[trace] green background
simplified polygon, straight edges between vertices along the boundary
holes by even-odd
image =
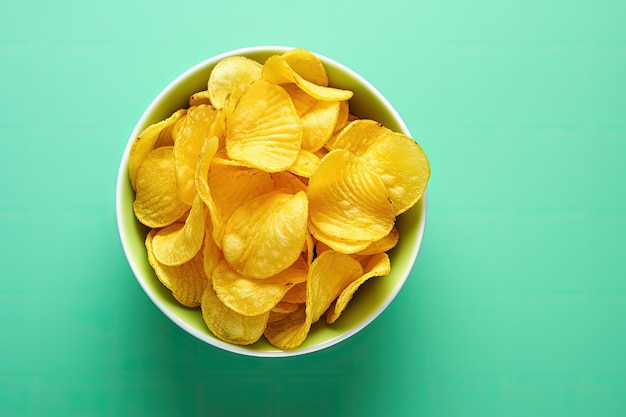
[[[218,415],[473,416],[626,416],[626,3],[619,1],[359,1],[189,2],[10,2],[0,14],[0,221],[2,225],[0,308],[0,416]],[[128,266],[116,231],[115,183],[118,166],[131,129],[154,96],[183,70],[211,56],[235,48],[265,44],[299,46],[328,56],[358,71],[392,102],[430,158],[433,173],[429,188],[429,213],[423,246],[408,282],[391,306],[364,331],[325,351],[288,359],[260,359],[229,354],[202,343],[170,323],[142,292]]]

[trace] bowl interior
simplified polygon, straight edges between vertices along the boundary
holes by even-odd
[[[118,174],[116,207],[119,233],[129,263],[138,281],[146,293],[162,312],[183,329],[198,338],[212,345],[232,352],[254,356],[294,356],[319,350],[333,345],[356,333],[376,318],[393,300],[408,277],[420,246],[423,235],[426,211],[425,197],[411,209],[398,217],[397,226],[401,237],[399,243],[390,253],[392,271],[388,276],[370,279],[358,290],[348,307],[333,325],[326,325],[323,318],[313,326],[309,335],[303,344],[295,350],[283,351],[270,345],[264,338],[249,346],[237,346],[222,342],[211,333],[203,322],[199,308],[193,309],[181,306],[158,280],[148,262],[144,242],[148,229],[136,220],[132,206],[134,195],[128,176],[128,156],[132,142],[144,128],[171,115],[175,110],[188,106],[188,99],[191,94],[205,89],[210,72],[217,62],[228,56],[241,55],[263,62],[272,55],[281,53],[291,48],[279,47],[256,47],[237,50],[214,57],[195,66],[176,79],[155,99],[144,113],[135,127],[124,152]],[[406,126],[393,108],[376,89],[361,77],[342,65],[328,58],[319,56],[326,67],[331,86],[353,90],[354,96],[350,101],[351,112],[359,117],[377,120],[390,129],[410,135]]]

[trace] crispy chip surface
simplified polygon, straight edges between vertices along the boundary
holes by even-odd
[[[262,66],[257,61],[241,56],[236,56],[223,59],[218,63],[212,71],[208,81],[208,92],[211,102],[215,108],[219,109],[223,108],[227,97],[231,97],[236,101],[250,84],[257,80],[261,77]]]
[[[308,81],[321,86],[328,86],[328,78],[326,70],[323,64],[316,55],[309,51],[301,48],[295,48],[282,54],[283,58],[289,66],[294,71],[303,78]]]
[[[302,148],[311,152],[315,152],[323,147],[330,138],[335,129],[337,122],[341,105],[336,101],[317,101],[302,117],[303,134],[302,139]]]

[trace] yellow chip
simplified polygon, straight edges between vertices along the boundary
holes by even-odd
[[[209,136],[211,137],[205,138],[196,167],[195,178],[195,183],[197,191],[208,209],[213,227],[222,220],[217,215],[217,208],[209,185],[208,178],[209,173],[213,159],[217,151],[219,142],[217,137],[213,136]]]
[[[155,258],[152,245],[153,239],[157,232],[157,229],[153,229],[148,234],[145,241],[149,263],[154,270],[157,277],[164,286],[169,289],[176,300],[183,305],[190,307],[196,307],[200,305],[203,292],[209,281],[204,273],[202,251],[200,251],[190,260],[182,265],[172,266],[163,265]]]
[[[283,301],[277,303],[271,310],[272,313],[282,313],[287,314],[295,312],[299,307],[298,303],[291,303]],[[304,281],[303,284],[305,284]]]
[[[341,105],[336,101],[316,101],[310,110],[305,113],[302,117],[303,136],[302,137],[302,148],[311,152],[315,152],[323,147],[326,142],[330,139],[335,129],[337,122]]]
[[[306,302],[306,281],[301,283],[297,284],[290,288],[280,301],[283,302],[293,304],[300,304]]]
[[[140,167],[146,158],[156,147],[162,132],[175,123],[187,112],[184,108],[175,112],[168,118],[157,123],[150,125],[140,133],[131,147],[129,154],[128,164],[129,170],[129,176],[133,189],[136,190],[136,178]],[[162,144],[161,146],[173,145],[173,142],[166,144]]]
[[[208,90],[204,90],[195,93],[191,95],[189,101],[189,105],[190,107],[194,106],[203,105],[211,105],[210,95]]]
[[[241,56],[235,56],[226,58],[220,61],[211,72],[208,82],[208,89],[211,102],[215,108],[219,109],[223,108],[227,97],[231,97],[235,102],[247,88],[251,84],[256,80],[260,79],[262,67],[257,61]]]
[[[306,323],[306,311],[305,304],[298,304],[298,309],[294,312],[286,315],[278,320],[275,319],[271,322],[268,321],[264,334],[269,343],[280,349],[286,350],[293,349],[299,346],[306,338],[311,325]]]
[[[320,164],[320,158],[313,153],[304,149],[300,149],[297,157],[294,163],[290,166],[288,170],[292,173],[299,176],[308,178],[311,177]]]
[[[308,226],[309,231],[316,240],[323,243],[328,247],[339,252],[346,254],[353,254],[364,250],[372,244],[372,241],[368,240],[364,241],[358,241],[334,237],[323,232],[312,223],[310,222]]]
[[[213,239],[213,230],[209,214],[206,218],[206,228],[204,236],[203,257],[203,267],[206,277],[212,277],[213,272],[223,257],[221,250],[217,245]]]
[[[281,84],[294,83],[305,92],[317,100],[332,101],[342,101],[350,99],[354,95],[352,91],[318,85],[305,79],[290,67],[286,60],[282,56],[276,55],[271,57],[264,63],[262,73],[262,78],[276,84]]]
[[[310,218],[313,225],[326,235],[349,241],[373,241],[381,239],[390,232],[395,222],[394,210],[383,181],[375,174],[371,173],[367,167],[353,154],[346,150],[338,149],[330,152],[323,158],[320,165],[309,181],[308,190]]]
[[[305,184],[295,175],[289,172],[284,171],[284,172],[271,173],[271,177],[274,185],[273,186],[276,191],[280,190],[284,192],[287,190],[291,193],[295,194],[301,191],[306,192],[307,189]]]
[[[283,58],[294,71],[303,78],[308,81],[321,86],[328,86],[328,78],[326,70],[323,64],[316,55],[309,51],[301,48],[294,48],[282,54]]]
[[[302,123],[289,96],[283,88],[263,80],[259,80],[253,83],[241,96],[230,117],[226,119],[226,147],[229,158],[240,161],[249,166],[272,172],[283,171],[290,167],[296,159],[302,143]]]
[[[299,116],[303,115],[310,110],[317,101],[316,99],[312,97],[302,90],[294,83],[288,83],[286,84],[281,84],[281,87],[284,88],[289,95]]]
[[[265,313],[255,316],[245,316],[234,311],[227,307],[217,296],[210,281],[205,288],[201,301],[201,310],[203,319],[208,328],[216,337],[225,342],[240,345],[248,345],[256,342],[262,336],[267,324],[269,316],[269,311]]]
[[[339,103],[340,105],[336,124],[334,129],[333,134],[335,134],[339,132],[345,127],[349,124],[348,118],[349,114],[349,105],[348,101],[340,101]]]
[[[179,120],[175,125],[172,133],[174,138],[174,151],[176,160],[177,182],[181,199],[187,204],[191,205],[196,194],[195,177],[196,166],[204,140],[209,136],[209,130],[215,116],[215,111],[210,105],[201,105],[189,108],[186,115]]]
[[[152,243],[154,255],[161,264],[172,266],[185,263],[195,256],[202,246],[204,240],[206,211],[205,206],[199,195],[196,196],[189,215],[184,223],[175,223],[160,230],[155,236]]]
[[[326,312],[326,322],[330,324],[334,323],[345,309],[355,293],[362,284],[370,278],[374,277],[385,276],[391,271],[390,261],[388,255],[385,253],[379,253],[371,257],[365,266],[363,275],[349,284],[341,293],[334,303]]]
[[[308,202],[306,194],[301,192],[294,195],[278,192],[273,192],[261,196],[241,206],[235,210],[226,223],[222,244],[222,248],[225,258],[234,270],[243,275],[253,278],[267,278],[277,274],[291,265],[298,259],[304,246],[307,232]]]
[[[247,316],[259,315],[273,309],[281,300],[287,291],[296,284],[307,280],[307,264],[301,257],[294,264],[274,276],[264,279],[249,278],[235,272],[226,261],[221,261],[217,266],[212,275],[213,287],[217,295],[224,304],[234,311]]]
[[[361,158],[366,165],[381,178],[387,189],[393,205],[396,216],[411,208],[422,196],[426,188],[430,175],[430,169],[428,160],[421,147],[412,139],[399,133],[392,132],[379,138],[363,153]]]
[[[279,311],[281,312],[279,312],[271,310],[270,311],[268,319],[268,323],[270,323],[278,321],[283,319],[290,314],[290,313]]]
[[[367,119],[359,119],[351,122],[342,129],[338,134],[334,136],[326,143],[326,147],[331,150],[334,149],[346,149],[358,156],[362,155],[372,144],[382,137],[391,135],[391,131],[385,128],[379,123],[375,121]]]
[[[178,191],[176,180],[176,167],[173,147],[159,147],[148,154],[137,173],[136,186],[136,196],[133,205],[134,212],[138,220],[145,225],[153,228],[164,227],[173,223],[187,212],[190,207],[181,200]]]
[[[399,240],[399,233],[398,229],[394,226],[392,230],[388,235],[377,241],[375,241],[370,244],[364,249],[355,253],[361,255],[372,255],[380,253],[386,252],[395,247]]]

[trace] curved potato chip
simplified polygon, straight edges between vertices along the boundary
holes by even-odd
[[[238,160],[249,166],[272,172],[282,171],[290,167],[296,159],[302,143],[302,123],[289,96],[283,88],[263,80],[259,80],[253,83],[241,96],[230,117],[226,119],[226,139],[225,143],[228,155],[231,159]]]
[[[294,48],[282,54],[283,58],[292,69],[299,75],[306,80],[321,86],[328,86],[328,78],[326,70],[323,64],[316,55],[309,51],[301,48]]]
[[[367,166],[381,178],[387,189],[395,210],[396,216],[411,208],[422,196],[426,188],[430,175],[430,169],[428,160],[421,147],[412,139],[402,134],[393,132],[376,140],[362,155],[361,159]]]
[[[292,304],[298,304],[306,302],[306,282],[302,282],[294,285],[285,294],[281,300],[281,302]]]
[[[300,257],[294,264],[274,276],[264,279],[249,278],[239,274],[233,270],[225,260],[220,262],[212,274],[213,287],[217,295],[224,304],[234,311],[247,316],[259,315],[273,309],[281,300],[287,291],[296,284],[307,280],[307,266],[305,261]]]
[[[278,54],[267,59],[263,66],[262,73],[262,78],[273,83],[278,84],[294,83],[305,92],[317,100],[332,101],[342,101],[350,99],[353,95],[352,91],[318,85],[305,79],[292,69],[284,58]]]
[[[339,104],[340,105],[336,124],[334,129],[333,134],[340,132],[343,128],[347,126],[349,122],[348,120],[349,112],[349,105],[348,101],[340,101]]]
[[[316,101],[312,108],[302,116],[302,125],[303,129],[302,142],[302,148],[309,151],[314,152],[322,148],[331,137],[335,129],[337,122],[341,105],[336,101]]]
[[[345,254],[352,254],[364,250],[371,245],[372,241],[356,241],[334,237],[323,232],[312,223],[310,222],[308,226],[309,231],[314,238],[320,242],[324,243],[327,246],[332,249]]]
[[[394,209],[382,180],[375,174],[370,172],[364,164],[353,154],[346,150],[338,149],[330,152],[323,158],[320,165],[309,181],[308,190],[310,218],[313,225],[323,233],[333,237],[350,241],[373,241],[381,239],[390,232],[395,222]]]
[[[207,212],[206,223],[206,228],[204,236],[203,259],[203,267],[206,277],[212,277],[213,273],[219,262],[224,258],[220,248],[218,247],[213,238],[213,229],[210,217]]]
[[[306,311],[305,304],[299,304],[297,310],[277,320],[270,322],[268,321],[264,334],[269,343],[280,349],[287,350],[299,347],[306,338],[311,325],[306,322]]]
[[[292,173],[299,176],[309,178],[316,170],[320,163],[320,158],[313,153],[301,148],[295,161],[292,165],[288,170]]]
[[[289,83],[285,84],[281,84],[281,86],[290,96],[296,110],[299,116],[303,115],[313,107],[317,100],[309,95],[298,87],[295,83]]]
[[[287,314],[292,313],[298,309],[299,307],[298,303],[291,303],[283,301],[281,301],[275,305],[271,310],[272,313],[282,313]]]
[[[196,166],[195,179],[196,188],[198,193],[207,207],[211,217],[211,221],[214,228],[221,222],[221,218],[219,218],[215,202],[208,181],[208,177],[212,162],[218,148],[218,138],[214,136],[211,136],[205,139],[200,154],[198,162]]]
[[[225,258],[234,270],[243,275],[253,278],[267,278],[277,274],[294,263],[301,254],[307,232],[308,200],[305,192],[299,192],[294,195],[278,192],[273,192],[256,198],[237,208],[230,217],[226,224],[222,244],[222,248]]]
[[[219,109],[223,108],[227,97],[230,96],[236,101],[250,84],[259,79],[260,80],[262,67],[257,61],[241,56],[233,56],[221,60],[214,68],[209,76],[208,85],[208,89],[211,102],[215,108]]]
[[[379,123],[375,121],[367,119],[359,119],[351,122],[342,129],[338,134],[334,136],[326,143],[326,147],[331,150],[336,149],[347,149],[359,157],[374,143],[380,138],[388,136],[392,134],[390,130],[384,127]]]
[[[398,229],[394,226],[389,234],[381,239],[373,242],[364,249],[355,254],[362,255],[372,255],[389,251],[391,249],[398,243],[399,239],[399,233]]]
[[[209,105],[200,105],[189,108],[185,116],[180,119],[174,126],[172,134],[174,138],[174,150],[176,161],[177,182],[181,199],[187,204],[191,205],[197,192],[195,184],[195,173],[196,167],[202,147],[205,138],[209,136],[209,130],[215,116],[215,110]]]
[[[289,172],[284,171],[282,172],[272,173],[271,177],[274,183],[274,190],[289,190],[290,193],[295,194],[300,191],[306,192],[307,189],[305,184],[296,176]]]
[[[196,307],[200,305],[203,292],[209,281],[204,273],[203,266],[202,251],[200,251],[190,260],[183,264],[175,266],[169,266],[161,264],[154,256],[152,243],[158,229],[152,229],[148,234],[145,241],[149,263],[154,270],[157,277],[163,285],[171,291],[174,298],[183,305],[190,307]]]
[[[160,263],[170,266],[179,265],[189,261],[200,249],[203,243],[205,230],[205,206],[200,196],[196,194],[190,213],[184,224],[180,223],[175,223],[159,230],[155,236],[152,243],[154,255]]]
[[[190,96],[189,101],[189,105],[190,107],[200,105],[211,105],[210,95],[208,90],[204,90],[195,93]]]
[[[138,220],[143,224],[152,228],[164,227],[173,223],[187,212],[190,207],[181,200],[177,189],[175,160],[173,146],[156,148],[148,155],[142,164],[137,174],[136,185],[136,194],[133,209]]]
[[[253,343],[260,339],[266,327],[269,316],[269,311],[265,313],[255,316],[244,316],[228,308],[217,296],[210,281],[204,290],[201,301],[201,310],[203,319],[208,328],[216,337],[225,342],[240,345],[248,345]]]
[[[386,253],[379,253],[370,258],[364,269],[364,274],[360,277],[352,282],[345,288],[334,302],[332,306],[327,310],[325,319],[328,324],[334,323],[345,309],[355,293],[362,284],[370,278],[374,277],[385,276],[391,271],[390,259]]]
[[[168,118],[149,126],[140,133],[131,147],[128,161],[129,175],[132,188],[136,191],[136,178],[140,167],[150,152],[156,148],[162,132],[169,127],[170,127],[186,113],[186,109],[182,109],[176,111]],[[167,144],[162,144],[162,146],[171,146],[174,142]]]
[[[277,311],[270,310],[269,316],[268,319],[268,323],[276,322],[283,319],[284,318],[290,314],[291,313],[283,312],[275,312]]]

